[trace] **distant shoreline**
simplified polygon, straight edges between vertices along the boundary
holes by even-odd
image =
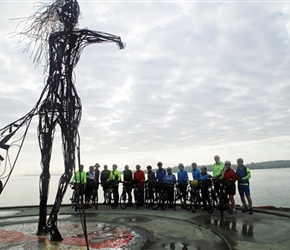
[[[250,170],[265,169],[270,169],[289,168],[290,170],[290,160],[279,160],[275,161],[271,161],[254,163],[253,162],[249,164],[245,164]],[[13,175],[16,177],[23,176],[30,177],[35,176],[39,176],[40,174],[40,169],[39,172],[35,173],[30,173],[18,175]],[[207,171],[212,171],[213,167],[212,163],[211,165],[198,165],[198,169],[202,168],[201,167],[201,166],[205,166],[207,167]],[[179,171],[178,166],[176,166],[172,167],[172,173],[176,173]],[[187,172],[191,172],[191,166],[185,166],[185,168],[184,168]],[[60,173],[52,173],[51,176],[58,176],[63,174],[63,172],[58,172]],[[141,170],[143,170],[146,174],[147,172],[146,166],[141,166]],[[121,173],[123,172],[124,168],[123,166],[119,166],[118,169]],[[236,164],[232,164],[232,169],[236,169],[237,165]],[[133,172],[135,170],[135,166],[131,166],[130,168]],[[152,169],[155,173],[157,171],[157,167]],[[163,166],[164,170],[165,169],[169,166]],[[100,171],[104,170],[101,166]],[[89,171],[88,169],[84,171]]]

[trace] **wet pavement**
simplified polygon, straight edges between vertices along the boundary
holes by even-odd
[[[240,209],[235,215],[225,213],[222,219],[217,209],[211,215],[205,211],[198,210],[194,213],[184,210],[178,206],[176,212],[172,209],[160,210],[154,210],[143,207],[139,208],[129,207],[123,210],[119,206],[115,209],[101,204],[97,210],[91,208],[86,210],[86,216],[89,239],[91,249],[176,249],[189,250],[193,249],[204,250],[216,249],[221,250],[233,249],[238,250],[257,249],[270,250],[290,250],[290,211],[284,211],[254,208],[254,214],[242,213]],[[40,238],[35,236],[37,226],[38,212],[38,207],[17,207],[0,209],[0,249],[84,249],[84,239],[79,216],[70,206],[62,205],[58,226],[64,239],[62,243],[51,242],[48,238]]]

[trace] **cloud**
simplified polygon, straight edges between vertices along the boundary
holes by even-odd
[[[160,160],[172,166],[182,161],[186,165],[194,161],[200,164],[208,164],[213,162],[213,156],[219,154],[225,159],[234,160],[238,157],[243,157],[248,162],[289,159],[289,143],[290,135],[288,125],[290,121],[289,46],[290,9],[288,3],[196,2],[107,2],[79,1],[83,17],[79,21],[79,28],[87,28],[119,35],[126,44],[126,48],[120,51],[115,44],[95,44],[84,49],[78,65],[75,69],[76,88],[83,104],[82,121],[80,126],[82,162],[87,166],[97,162],[104,164],[116,163],[120,165],[129,164],[153,165]],[[2,127],[28,112],[34,105],[39,97],[45,82],[42,68],[35,69],[27,53],[22,53],[25,47],[24,43],[18,43],[17,38],[9,38],[3,35],[15,30],[15,22],[7,21],[13,17],[28,16],[33,13],[33,3],[19,2],[4,2],[0,11],[2,24],[0,30],[0,46],[5,49],[0,50],[0,85],[2,118],[0,123]],[[61,140],[56,138],[53,165],[62,165]],[[39,153],[36,136],[32,136],[30,149]],[[37,170],[40,157],[35,156],[31,163]],[[37,132],[37,117],[36,122],[31,126],[30,131]],[[60,137],[59,131],[54,137]]]

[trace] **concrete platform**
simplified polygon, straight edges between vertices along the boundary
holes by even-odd
[[[249,249],[278,250],[290,250],[290,212],[281,210],[259,209],[254,209],[254,214],[242,213],[240,209],[234,216],[226,212],[222,219],[217,209],[213,214],[209,214],[205,211],[198,210],[194,213],[182,209],[178,207],[176,211],[172,209],[160,210],[154,210],[143,207],[139,208],[129,207],[123,210],[119,206],[115,209],[101,204],[97,210],[91,208],[86,210],[86,218],[90,245],[90,249],[176,249],[189,250],[193,249],[206,250],[216,249],[224,250],[228,249],[245,250]],[[58,227],[64,239],[62,243],[52,242],[48,238],[41,238],[34,236],[37,228],[38,207],[17,207],[0,209],[0,249],[86,249],[79,216],[69,205],[62,205]]]

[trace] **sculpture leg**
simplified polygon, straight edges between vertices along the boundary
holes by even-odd
[[[37,235],[43,235],[47,234],[46,218],[47,214],[47,203],[49,187],[50,178],[50,174],[49,170],[51,155],[54,131],[54,126],[48,126],[50,125],[42,122],[44,121],[43,117],[40,117],[39,128],[39,132],[38,136],[41,153],[41,158],[42,172],[40,176],[40,180],[39,187],[40,194],[39,217]]]
[[[76,130],[74,130],[72,126],[68,130],[66,125],[64,130],[62,129],[63,148],[65,167],[65,173],[61,177],[59,183],[58,189],[54,204],[47,224],[51,235],[51,240],[56,241],[61,241],[63,240],[61,236],[57,227],[57,216],[59,212],[61,205],[62,201],[69,183],[71,179],[73,170],[75,166],[75,157],[76,135]]]

